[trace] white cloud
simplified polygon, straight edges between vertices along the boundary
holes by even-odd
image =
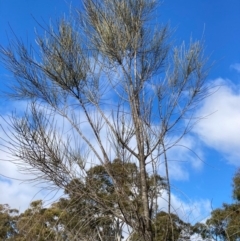
[[[5,204],[5,203],[9,204],[12,208],[16,208],[20,210],[21,211],[25,210],[34,197],[34,195],[38,193],[39,192],[39,188],[34,187],[28,183],[22,183],[21,179],[22,180],[26,179],[26,177],[25,177],[18,172],[16,167],[17,166],[12,163],[8,162],[2,162],[1,160],[0,165],[0,176],[3,175],[5,176],[0,178],[0,184],[0,203]],[[41,199],[41,195],[37,195],[36,199]],[[3,153],[1,151],[1,158],[3,157]],[[7,177],[11,177],[12,178],[7,178]]]
[[[201,199],[197,200],[185,199],[185,200],[175,194],[171,194],[171,212],[176,213],[183,221],[188,222],[193,224],[197,222],[200,222],[208,217],[212,209],[211,208],[211,201],[207,199]],[[168,201],[167,192],[164,192],[161,198],[159,199],[158,204],[162,211],[167,211]]]
[[[168,163],[170,178],[172,180],[188,180],[189,178],[189,173],[192,168],[196,171],[200,171],[202,169],[203,165],[204,153],[203,155],[202,147],[199,142],[196,141],[195,137],[190,135],[186,135],[174,146],[169,150],[167,152]],[[160,166],[159,171],[160,175],[166,176],[165,175],[165,169],[163,166],[164,162],[162,160],[162,165]],[[178,137],[174,137],[172,142],[174,142],[174,140],[178,139]]]
[[[180,180],[188,180],[189,176],[189,168],[185,165],[191,166],[196,169],[201,168],[201,161],[188,149],[194,150],[199,156],[201,155],[199,147],[197,146],[197,142],[194,141],[191,136],[183,138],[178,145],[173,148],[168,152],[169,166],[169,171],[171,179]],[[0,197],[0,203],[8,203],[12,206],[18,208],[25,209],[33,199],[43,199],[43,194],[39,193],[37,197],[33,197],[40,189],[27,183],[21,184],[20,185],[20,181],[12,180],[11,183],[7,182],[0,182],[1,193],[5,193],[4,196]],[[0,173],[13,178],[24,180],[31,177],[29,176],[23,175],[19,173],[16,166],[12,163],[4,161],[0,161]],[[96,149],[98,153],[101,153],[100,149],[91,131],[87,122],[84,118],[80,113],[82,125],[81,124],[82,129],[88,138],[91,139],[91,143]],[[63,140],[65,133],[69,134],[78,135],[74,131],[70,133],[71,126],[65,121],[61,118],[56,117],[60,129],[65,128],[61,131]],[[101,139],[104,139],[103,143],[106,143],[106,148],[110,154],[112,158],[115,158],[114,152],[109,144],[108,135],[106,128],[102,129]],[[6,160],[10,158],[7,154],[0,150],[0,160]],[[3,128],[8,134],[7,124],[1,121]],[[6,140],[7,136],[4,137],[4,134],[2,130],[0,130],[0,136]],[[131,146],[134,148],[136,145],[135,140],[131,140]],[[161,173],[165,177],[164,169],[163,165],[161,165]],[[90,160],[97,159],[92,155],[90,155]],[[77,138],[72,138],[72,144],[74,147],[74,142]],[[26,108],[26,104],[21,107],[20,111]]]
[[[203,241],[207,239],[204,239],[203,239],[200,234],[195,234],[191,236],[190,239],[192,241]],[[215,241],[213,240],[212,240],[208,239],[208,241]]]
[[[55,200],[62,194],[62,192],[56,194],[56,190],[51,192],[42,189],[43,185],[44,184],[38,185],[35,183],[27,181],[34,178],[34,176],[29,174],[27,175],[20,172],[17,166],[14,162],[14,159],[9,152],[8,147],[12,147],[8,142],[9,138],[10,130],[8,125],[6,121],[8,121],[8,113],[5,112],[4,119],[2,117],[0,120],[0,194],[0,204],[9,204],[13,208],[19,209],[21,212],[25,210],[33,200],[41,199],[46,201],[46,205]],[[19,103],[18,107],[19,107],[18,111],[22,111],[26,107],[26,103]]]
[[[9,161],[2,161],[5,160],[10,160],[4,149],[0,149],[0,194],[1,192],[0,199],[0,204],[9,204],[13,208],[15,208],[22,212],[27,208],[32,201],[40,199],[45,200],[47,205],[52,202],[56,200],[63,193],[61,192],[57,193],[57,190],[52,191],[42,191],[43,185],[37,185],[26,181],[34,177],[33,176],[20,173],[16,165]]]
[[[239,165],[240,155],[240,92],[240,88],[228,80],[218,79],[214,81],[215,86],[220,86],[218,90],[208,98],[204,102],[202,107],[198,110],[197,115],[205,118],[200,121],[194,128],[194,131],[198,136],[205,144],[223,154],[228,161],[229,162],[236,165]]]
[[[240,156],[239,152],[240,148],[240,91],[232,83],[222,79],[214,80],[214,85],[221,85],[221,88],[214,94],[204,101],[203,106],[199,109],[197,114],[200,116],[208,116],[198,123],[194,129],[194,133],[207,145],[224,154],[228,159],[230,161],[237,164]],[[195,138],[195,135],[188,135],[183,138],[178,145],[173,148],[168,152],[170,179],[181,180],[189,180],[189,175],[190,167],[197,170],[201,170],[204,157],[200,141]],[[14,207],[26,208],[32,199],[36,199],[34,196],[40,189],[27,184],[20,184],[16,180],[12,180],[11,183],[4,181],[0,181],[0,185],[1,193],[5,194],[0,196],[0,203],[8,203]],[[209,204],[208,200],[203,200],[190,202],[182,202],[181,199],[173,195],[174,208],[180,210],[182,218],[187,213],[194,212],[193,217],[201,216],[205,211],[203,210],[208,210]],[[16,178],[25,178],[17,170],[13,164],[5,162],[0,162],[0,173]],[[107,134],[104,130],[101,137],[107,139]],[[3,156],[3,152],[0,152],[0,159],[6,159],[6,156]],[[97,142],[94,140],[90,142],[97,148]],[[88,127],[86,124],[83,129],[88,132]],[[39,194],[39,198],[43,198],[43,194]],[[69,128],[70,127],[64,124],[65,128]],[[88,134],[88,138],[92,135]]]
[[[240,73],[240,63],[234,63],[236,64],[232,64],[230,67],[230,68],[235,70]]]

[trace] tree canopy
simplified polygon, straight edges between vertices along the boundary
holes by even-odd
[[[216,209],[212,211],[211,216],[206,222],[206,224],[196,224],[194,230],[198,233],[200,233],[203,238],[207,240],[235,241],[240,240],[240,198],[239,194],[240,186],[240,169],[238,169],[233,178],[233,193],[234,203],[230,204],[223,203],[222,207]]]
[[[0,223],[3,223],[0,230],[6,240],[30,241],[31,240],[55,240],[60,241],[68,240],[97,241],[110,240],[114,241],[118,240],[120,241],[129,233],[123,231],[124,222],[118,217],[112,215],[111,211],[103,210],[96,203],[100,196],[110,207],[114,206],[120,214],[122,209],[126,209],[125,213],[129,213],[125,220],[135,219],[137,224],[137,219],[141,217],[143,210],[140,200],[141,196],[138,177],[139,171],[134,163],[126,163],[124,166],[118,158],[108,165],[110,165],[111,174],[113,177],[117,175],[120,187],[126,189],[123,193],[125,194],[120,201],[116,194],[112,183],[112,179],[101,165],[95,166],[89,169],[88,174],[84,180],[74,179],[65,190],[67,196],[54,203],[49,207],[43,207],[43,200],[37,200],[32,202],[27,210],[20,214],[6,205],[1,210]],[[156,216],[153,221],[154,233],[154,240],[164,239],[169,240],[176,240],[184,229],[189,226],[174,214],[168,215],[168,213],[161,211]],[[142,237],[135,231],[129,239],[131,241],[142,240]],[[159,177],[159,192],[163,190],[166,182]],[[91,196],[87,194],[89,187],[91,193],[93,188],[96,194],[96,198],[94,201]],[[81,193],[75,191],[76,184],[83,187],[81,188],[86,191]],[[148,185],[153,187],[153,177],[148,177]],[[149,187],[149,195],[152,195],[152,191]],[[9,213],[17,213],[14,216]],[[169,232],[165,232],[168,228]],[[167,237],[162,236],[167,235]]]

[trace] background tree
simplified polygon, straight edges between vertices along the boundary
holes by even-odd
[[[194,228],[197,233],[200,233],[204,240],[208,238],[208,240],[214,240],[233,241],[240,240],[240,228],[239,230],[240,224],[240,198],[239,194],[240,186],[240,170],[238,170],[233,178],[233,197],[236,203],[230,204],[223,204],[222,208],[219,208],[212,211],[211,216],[206,222],[206,224],[196,224]]]
[[[181,220],[177,215],[172,213],[170,214],[163,211],[160,211],[156,216],[154,220],[154,236],[153,240],[155,241],[162,240],[177,241],[175,240],[180,241],[184,240],[185,241],[190,240],[191,232],[191,225]],[[136,232],[131,239],[131,241],[137,241],[142,240],[138,235]]]
[[[18,210],[14,209],[11,209],[9,205],[7,204],[0,204],[0,240],[13,240],[15,239],[11,239],[16,235],[16,227]]]
[[[123,163],[120,159],[116,159],[109,163],[108,166],[109,173],[102,165],[96,165],[88,170],[85,180],[73,180],[66,189],[66,193],[69,195],[71,202],[71,207],[74,211],[75,214],[78,209],[79,213],[76,217],[81,217],[84,222],[88,223],[88,225],[81,225],[89,228],[86,229],[92,233],[96,230],[99,234],[101,229],[101,235],[105,241],[105,239],[120,240],[123,235],[122,231],[123,225],[122,219],[112,215],[112,213],[107,210],[103,211],[95,202],[100,199],[104,202],[111,208],[115,208],[115,212],[126,214],[125,218],[127,224],[129,219],[137,221],[141,215],[143,211],[141,200],[141,191],[139,177],[139,169],[135,163],[127,162],[129,163]],[[152,196],[161,195],[161,193],[166,187],[165,181],[159,176],[155,177],[153,176],[147,176],[148,190],[149,191],[148,196]],[[75,191],[76,186],[81,186],[85,192],[81,194]],[[159,194],[153,193],[157,185]],[[119,189],[122,189],[122,196],[118,195]],[[154,203],[151,205],[152,209],[158,204]],[[95,192],[95,199],[92,198],[92,192]],[[90,214],[94,213],[94,217]],[[76,221],[80,224],[80,220]],[[115,189],[117,185],[118,190]],[[156,180],[159,183],[155,183]],[[114,181],[116,182],[114,186]]]
[[[188,224],[184,222],[175,214],[171,213],[170,218],[168,213],[162,211],[157,214],[155,222],[155,239],[153,240],[167,240],[172,241],[176,240],[180,241],[182,237],[184,241],[188,240],[186,236],[186,230],[190,228],[190,224]]]
[[[196,235],[199,235],[203,240],[210,241],[212,240],[212,235],[211,231],[207,225],[208,224],[203,223],[199,223],[199,222],[197,223],[191,227],[192,229],[192,233]]]
[[[94,210],[96,215],[92,216],[92,210],[88,211],[88,207],[94,207],[85,203],[81,203],[74,198],[69,196],[70,197],[62,198],[48,207],[43,207],[43,203],[42,200],[33,201],[25,212],[18,214],[17,210],[10,209],[9,205],[1,205],[5,207],[5,211],[10,210],[15,213],[12,215],[0,215],[0,225],[1,240],[18,241],[36,240],[63,241],[69,240],[92,241],[97,241],[110,240],[114,241],[123,240],[125,234],[122,235],[122,227],[118,220],[113,220],[112,216],[107,214],[99,214],[98,210]],[[162,211],[158,213],[154,221],[154,241],[161,240],[187,240],[185,231],[191,227],[190,224],[184,223],[176,214],[171,214],[172,223],[169,222],[168,213]],[[142,240],[137,233],[133,233],[129,240],[134,241]]]
[[[58,226],[57,221],[60,211],[55,208],[44,208],[42,200],[38,200],[32,202],[27,210],[19,215],[17,225],[17,234],[14,240],[19,241],[29,241],[36,240],[40,241],[47,240],[63,240],[61,239],[57,239],[58,235],[56,231]]]
[[[8,141],[10,153],[18,160],[25,160],[17,163],[21,170],[35,175],[37,181],[44,180],[46,184],[65,189],[71,186],[78,197],[88,197],[93,217],[97,209],[102,214],[108,213],[113,219],[124,223],[143,240],[154,241],[154,220],[160,209],[157,204],[161,194],[159,190],[159,174],[161,169],[165,169],[169,204],[167,213],[171,212],[171,194],[168,166],[167,151],[178,143],[191,128],[196,119],[193,114],[194,109],[208,93],[204,84],[207,72],[206,63],[200,42],[190,42],[188,47],[184,43],[179,47],[171,46],[168,41],[169,33],[168,27],[155,24],[155,14],[158,7],[158,0],[83,0],[83,9],[79,10],[75,16],[71,16],[69,20],[65,18],[59,21],[56,26],[49,26],[44,36],[37,36],[37,46],[27,46],[19,39],[9,43],[9,47],[0,46],[1,60],[13,74],[16,80],[12,83],[10,97],[29,101],[29,107],[22,118],[13,115],[9,123],[12,128],[12,135]],[[132,175],[137,175],[137,181],[127,182],[132,185],[129,189],[120,177],[111,170],[110,162],[119,157],[122,168],[127,163],[134,163],[137,173],[133,170]],[[110,190],[97,192],[95,187],[82,185],[85,178],[98,186],[104,184]],[[95,171],[104,176],[95,180]],[[107,174],[111,178],[111,182],[103,177]],[[63,120],[64,126],[59,125],[59,119]],[[133,193],[136,197],[130,198]]]

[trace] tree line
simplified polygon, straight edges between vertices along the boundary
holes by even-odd
[[[138,167],[133,163],[127,163],[123,165],[121,161],[117,159],[110,163],[111,177],[102,165],[98,165],[89,169],[85,180],[77,179],[71,182],[65,192],[67,196],[54,203],[50,207],[44,208],[42,200],[33,201],[27,210],[19,215],[18,210],[12,209],[6,204],[0,206],[0,236],[1,240],[14,240],[18,241],[23,240],[27,241],[38,240],[54,240],[65,241],[69,240],[88,241],[101,241],[105,240],[120,241],[127,237],[129,241],[135,241],[140,240],[138,233],[131,229],[124,230],[125,226],[121,219],[112,215],[111,211],[103,210],[98,206],[88,193],[89,188],[94,189],[97,197],[100,196],[109,205],[126,210],[133,217],[140,218],[143,211],[141,200],[140,185],[138,176],[140,175]],[[159,211],[154,218],[154,240],[177,240],[183,233],[189,229],[190,225],[184,222],[175,214],[170,214],[171,222],[168,213],[164,211]],[[119,201],[111,176],[118,178],[124,191],[125,195]],[[159,193],[166,188],[166,182],[159,175],[158,178]],[[148,176],[147,180],[149,188],[149,195],[152,195],[152,189],[154,185],[154,180],[153,176]],[[76,184],[87,191],[80,194],[74,190]]]
[[[70,187],[66,191],[67,197],[60,199],[49,207],[44,207],[42,200],[33,201],[27,210],[22,213],[15,209],[11,209],[8,204],[0,204],[0,240],[13,241],[30,241],[34,240],[43,241],[71,241],[102,241],[106,240],[113,241],[119,241],[123,240],[136,241],[140,240],[139,234],[132,230],[126,229],[120,219],[113,217],[110,212],[102,212],[97,206],[92,204],[92,200],[86,196],[80,199]],[[154,241],[164,240],[173,241],[182,241],[191,240],[192,235],[197,235],[199,240],[210,241],[235,241],[240,239],[240,220],[239,216],[240,210],[240,169],[235,175],[233,179],[233,197],[235,201],[231,204],[224,203],[221,208],[217,208],[211,212],[211,216],[203,223],[190,224],[185,222],[175,213],[168,214],[167,212],[161,211],[157,213],[153,220],[154,226]],[[86,180],[86,186],[89,184],[95,186],[96,190],[99,190],[98,195],[104,195],[106,200],[111,202],[111,205],[117,205],[117,199],[113,203],[114,190],[112,190],[111,179],[104,171],[103,166],[97,166],[89,170],[90,183]],[[132,172],[137,166],[126,167],[129,171],[128,176],[121,175],[122,181],[126,183]],[[119,162],[116,160],[113,165],[119,173]],[[129,199],[131,196],[131,190],[126,186],[124,187],[128,189]],[[132,200],[133,205],[136,205],[137,200]],[[138,213],[141,215],[140,204]],[[161,180],[163,187],[164,188],[164,180]],[[80,184],[81,180],[74,180]],[[92,175],[96,176],[93,182]],[[148,182],[151,183],[151,177]],[[168,219],[171,218],[171,223]]]

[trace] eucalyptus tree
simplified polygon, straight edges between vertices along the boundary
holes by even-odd
[[[9,205],[7,204],[0,204],[0,239],[3,240],[13,240],[13,236],[14,238],[16,234],[16,226],[18,218],[17,219],[18,214],[18,210],[14,209],[11,209]]]
[[[122,240],[122,237],[126,237],[126,235],[123,231],[125,222],[124,222],[118,217],[114,216],[109,209],[117,209],[124,215],[125,220],[131,219],[132,223],[137,223],[142,213],[143,208],[141,200],[141,191],[139,175],[140,175],[139,169],[135,163],[130,162],[124,163],[119,159],[115,159],[110,163],[108,163],[108,173],[103,165],[97,165],[91,168],[87,171],[87,175],[85,179],[75,179],[66,187],[66,194],[68,194],[69,198],[64,200],[69,211],[73,222],[78,223],[75,228],[81,237],[85,232],[87,236],[89,236],[94,233],[101,240]],[[165,188],[166,186],[165,180],[159,176],[147,175],[148,192],[148,196],[156,196],[155,191],[156,181],[159,188],[159,192]],[[95,202],[100,199],[109,208],[108,210],[102,208]],[[119,191],[114,184],[116,180],[123,195],[118,194]],[[76,187],[81,187],[82,192],[76,191]],[[95,193],[95,200],[92,199],[92,193]],[[152,204],[150,212],[154,212]],[[157,223],[154,219],[153,223]],[[71,222],[67,222],[73,226]],[[66,220],[69,221],[70,217]]]
[[[9,143],[9,151],[16,159],[21,171],[33,174],[36,181],[45,181],[48,185],[66,189],[70,183],[75,186],[73,190],[81,197],[87,194],[95,208],[114,217],[128,226],[131,234],[137,233],[140,239],[150,241],[154,238],[154,226],[153,221],[160,208],[157,201],[161,195],[162,186],[158,179],[160,170],[165,170],[166,174],[168,197],[168,213],[171,208],[170,182],[168,173],[169,165],[166,152],[178,143],[189,130],[197,119],[194,115],[194,109],[208,93],[205,81],[208,70],[202,44],[198,41],[176,47],[170,44],[170,32],[168,26],[159,24],[156,15],[160,3],[155,0],[82,0],[83,8],[78,10],[67,19],[66,17],[45,29],[45,34],[36,36],[36,46],[27,46],[19,39],[9,43],[9,47],[0,47],[2,61],[15,78],[11,86],[10,96],[18,100],[27,100],[29,105],[24,116],[13,116],[9,122],[12,132]],[[97,195],[94,187],[86,189],[73,180],[84,180],[89,169],[101,164],[101,166],[111,179],[111,184],[114,188],[114,203],[106,202],[105,195]],[[139,171],[138,182],[129,188],[125,188],[122,179],[112,173],[109,164],[118,157],[122,164],[134,162]],[[141,207],[138,213],[129,195],[129,189],[136,195]],[[153,185],[149,185],[149,176],[153,177]],[[122,208],[122,201],[127,201],[126,208]],[[59,125],[60,119],[64,125]],[[140,185],[137,190],[134,185]]]
[[[216,209],[212,211],[210,217],[205,224],[198,223],[193,226],[193,232],[200,234],[204,240],[212,240],[231,241],[240,240],[240,218],[239,214],[240,210],[240,197],[239,193],[240,189],[240,169],[238,169],[233,178],[233,191],[232,195],[235,202],[231,204],[223,203],[222,207]]]
[[[30,207],[18,216],[18,219],[16,227],[16,234],[13,240],[20,241],[26,241],[37,240],[41,241],[46,240],[62,240],[57,238],[57,233],[55,229],[57,226],[57,218],[60,214],[60,211],[55,208],[44,208],[42,200],[37,200],[30,203]]]

